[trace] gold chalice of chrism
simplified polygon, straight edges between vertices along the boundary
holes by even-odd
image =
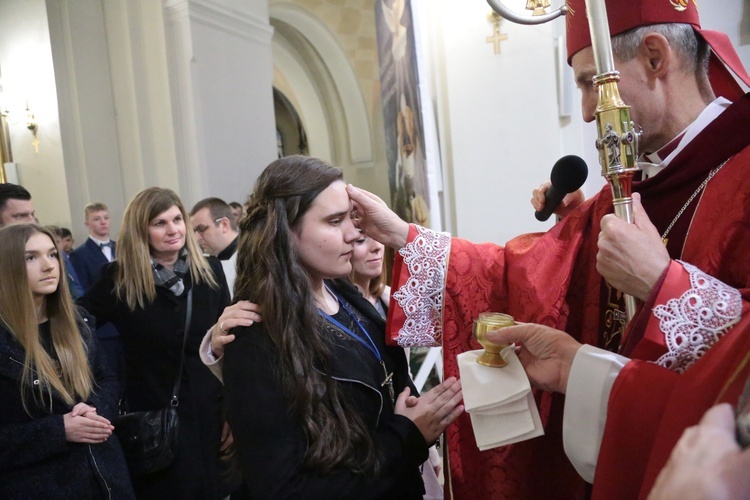
[[[514,319],[511,315],[493,312],[480,313],[478,318],[473,321],[473,334],[477,341],[484,347],[485,351],[477,359],[477,363],[485,366],[494,367],[503,367],[508,364],[503,358],[500,353],[509,344],[495,344],[488,340],[486,336],[487,332],[498,329],[510,326],[515,325]]]

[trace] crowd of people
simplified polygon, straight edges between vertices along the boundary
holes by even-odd
[[[30,194],[18,185],[0,184],[0,214],[9,225],[0,231],[10,245],[2,269],[16,269],[4,283],[3,296],[29,298],[21,309],[15,301],[3,300],[0,356],[10,370],[0,371],[3,394],[16,403],[0,422],[0,441],[4,443],[0,471],[0,496],[11,498],[70,496],[72,491],[90,498],[210,498],[306,495],[323,498],[333,491],[345,498],[366,490],[376,497],[424,498],[423,467],[429,468],[434,499],[441,493],[427,450],[462,410],[460,384],[454,377],[418,398],[403,349],[385,346],[386,287],[383,282],[383,246],[364,237],[350,219],[351,205],[339,170],[314,158],[290,157],[271,164],[258,181],[241,234],[229,205],[214,197],[198,202],[189,215],[176,193],[166,188],[149,188],[138,193],[126,207],[117,244],[109,237],[109,211],[102,202],[86,205],[84,219],[90,237],[65,260],[60,237],[37,223]],[[129,472],[114,429],[118,413],[151,410],[169,405],[176,395],[180,436],[174,458],[168,467],[148,474]],[[238,254],[236,300],[232,306],[223,266],[231,259],[233,273]],[[280,212],[272,218],[264,211],[278,200],[287,202],[295,217]],[[227,354],[224,370],[210,366],[223,363],[224,343],[235,339],[226,332],[233,328],[240,333]],[[226,451],[236,456],[241,477],[230,474]],[[202,362],[206,348],[198,349],[207,331],[209,355],[220,360]],[[69,489],[58,488],[68,473],[77,474]],[[297,360],[305,359],[303,377],[297,378]],[[243,359],[258,356],[256,341],[260,342],[262,363]],[[219,332],[219,347],[210,347],[213,331]],[[270,232],[267,225],[286,224],[284,231]],[[63,278],[67,272],[75,273],[75,283]],[[249,318],[247,326],[237,322],[242,315]],[[19,488],[32,476],[40,480]],[[254,323],[256,332],[241,332]],[[332,449],[331,435],[340,437]],[[256,411],[261,400],[267,411]]]
[[[199,201],[189,212],[174,190],[156,187],[141,190],[127,204],[117,241],[111,240],[109,207],[97,201],[84,207],[88,239],[74,250],[70,231],[38,225],[30,192],[15,184],[0,184],[0,485],[1,498],[425,498],[431,495],[429,449],[445,432],[448,451],[447,489],[456,498],[677,498],[750,498],[750,431],[749,232],[750,180],[745,174],[750,136],[736,132],[750,126],[750,102],[720,60],[750,86],[750,79],[720,34],[701,30],[694,4],[676,10],[643,0],[609,0],[610,28],[623,98],[644,130],[641,145],[648,163],[634,185],[632,225],[614,217],[609,187],[586,202],[579,194],[568,199],[555,226],[547,233],[521,236],[503,246],[473,243],[404,222],[377,197],[344,182],[341,171],[315,157],[291,156],[274,161],[259,175],[245,206],[212,197]],[[464,408],[455,355],[479,347],[471,336],[472,321],[485,310],[511,313],[521,324],[487,334],[496,343],[512,343],[533,386],[546,436],[485,452],[478,452]],[[146,472],[136,467],[118,423],[119,414],[174,408],[180,427],[168,461]],[[568,55],[582,93],[585,119],[595,119],[594,58],[582,1],[575,0],[568,26]],[[427,339],[443,344],[446,379],[420,396],[415,392],[404,348]],[[385,283],[384,246],[397,249],[390,289]],[[640,306],[628,324],[621,295],[634,295]],[[543,208],[546,185],[534,192],[534,208]]]

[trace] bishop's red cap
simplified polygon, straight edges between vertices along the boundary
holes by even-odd
[[[666,23],[679,23],[690,24],[694,29],[710,46],[712,50],[709,67],[709,78],[715,94],[734,100],[742,96],[744,92],[732,73],[750,87],[750,79],[729,39],[724,33],[701,29],[696,0],[605,0],[611,37],[637,27]],[[575,53],[591,45],[590,35],[584,0],[566,0],[571,11],[566,15],[567,31],[567,50],[569,63]]]

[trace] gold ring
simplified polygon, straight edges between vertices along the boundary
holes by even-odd
[[[224,324],[226,320],[220,323],[219,328],[222,332],[227,333],[229,332],[223,328],[223,324]]]

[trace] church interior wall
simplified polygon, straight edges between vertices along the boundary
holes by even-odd
[[[155,183],[179,190],[188,205],[208,194],[243,200],[260,169],[276,155],[271,83],[284,89],[305,123],[311,152],[339,163],[349,180],[389,199],[374,19],[374,0],[166,0],[160,3],[147,0],[3,0],[0,4],[0,68],[9,115],[11,142],[21,181],[32,192],[41,222],[70,226],[79,240],[85,236],[80,214],[86,202],[97,198],[111,204],[115,231],[127,200],[138,190]],[[564,22],[531,28],[502,21],[500,31],[509,35],[497,56],[484,38],[492,33],[488,5],[482,0],[459,2],[448,0],[412,0],[431,10],[424,39],[431,55],[432,105],[438,120],[446,227],[458,235],[476,240],[502,242],[519,233],[545,230],[551,223],[537,223],[529,202],[532,188],[548,177],[552,164],[564,154],[578,154],[586,158],[590,171],[586,192],[592,195],[603,183],[593,148],[594,128],[580,119],[579,95],[567,77],[559,79],[555,52]],[[371,153],[365,162],[353,156],[348,134],[336,132],[347,123],[346,106],[334,79],[316,87],[316,72],[334,74],[338,67],[321,57],[311,68],[300,65],[297,41],[270,42],[272,12],[280,7],[300,9],[319,23],[345,56],[340,64],[353,76],[354,97],[361,100],[360,120],[364,116]],[[716,0],[700,7],[704,27],[724,31],[730,36],[746,66],[750,66],[750,2],[746,0]],[[256,45],[232,38],[229,27],[213,28],[195,20],[196,10],[216,19],[215,12],[238,12],[260,41]],[[34,153],[32,133],[26,128],[25,103],[26,99],[39,124],[39,153]],[[561,116],[557,93],[564,87],[574,95]],[[180,8],[193,15],[179,21]],[[332,95],[339,99],[335,107],[328,102]]]
[[[4,93],[0,97],[0,111],[9,111],[7,116],[13,159],[17,166],[17,181],[33,188],[34,199],[46,202],[37,204],[37,217],[46,224],[69,224],[71,218],[61,142],[57,97],[46,9],[44,0],[3,0],[0,4],[0,76]],[[38,125],[38,153],[33,146],[34,134],[27,128],[27,104]]]
[[[580,94],[574,87],[571,75],[560,81],[555,72],[555,40],[564,33],[564,21],[538,27],[520,26],[503,20],[500,30],[509,36],[501,45],[501,53],[495,55],[484,37],[493,33],[486,17],[490,10],[485,2],[456,2],[441,0],[429,3],[439,10],[436,30],[440,35],[431,39],[440,54],[437,85],[442,86],[441,101],[437,105],[446,123],[441,131],[444,153],[443,157],[447,196],[452,206],[453,234],[477,241],[504,242],[518,234],[546,230],[553,222],[540,223],[535,220],[529,201],[532,189],[546,180],[555,161],[565,154],[577,154],[585,159],[589,167],[589,177],[584,187],[587,197],[596,193],[604,183],[593,142],[596,136],[595,126],[582,122],[580,107]],[[728,34],[747,68],[750,64],[750,0],[719,0],[699,7],[704,28],[720,30]],[[573,84],[569,115],[559,116],[558,89]],[[522,12],[524,1],[505,0],[505,4]]]
[[[552,29],[551,25],[528,27],[501,21],[501,32],[508,34],[508,40],[501,42],[500,54],[494,53],[492,44],[486,43],[485,37],[492,34],[492,24],[486,19],[491,10],[484,2],[454,2],[442,0],[434,3],[440,11],[439,19],[445,71],[444,92],[450,123],[450,136],[441,138],[450,142],[450,155],[444,159],[455,210],[455,234],[472,240],[502,242],[519,233],[543,230],[546,226],[535,221],[529,202],[532,188],[545,180],[553,163],[561,156],[560,131],[557,107]]]
[[[168,59],[168,39],[165,35],[165,10],[159,3],[146,0],[110,0],[101,3],[104,13],[104,27],[116,121],[117,141],[119,149],[119,166],[120,192],[108,194],[107,200],[121,196],[122,202],[115,205],[113,213],[118,213],[135,193],[148,186],[159,185],[179,190],[179,181],[172,107]],[[102,196],[92,191],[88,197],[95,199]]]
[[[124,68],[123,59],[111,57],[109,47],[116,39],[113,33],[107,33],[106,12],[103,4],[98,0],[46,2],[49,21],[49,32],[55,70],[53,83],[57,88],[62,146],[64,164],[57,166],[65,175],[69,197],[68,209],[71,218],[69,227],[78,241],[82,242],[86,234],[83,224],[83,206],[92,201],[102,201],[108,205],[113,214],[122,214],[126,202],[123,190],[123,154],[129,156],[138,149],[128,147],[124,134],[127,129],[118,125],[118,120],[127,120],[130,114],[138,111],[138,106],[119,106],[123,113],[117,114],[116,92],[126,87],[125,79],[113,83],[112,69]],[[40,198],[37,185],[24,184],[32,194],[37,211],[50,208],[63,209],[44,196]],[[111,230],[115,235],[119,228],[119,217],[114,216]],[[136,170],[132,167],[129,179],[137,178]],[[49,223],[47,219],[40,217],[41,223]]]
[[[168,18],[167,35],[171,42],[168,52],[170,63],[170,84],[180,180],[178,192],[188,207],[206,196],[217,196],[229,200],[244,200],[261,170],[277,156],[272,92],[273,70],[271,51],[272,29],[268,21],[267,8],[248,2],[240,6],[232,2],[199,0],[170,0],[167,4]]]
[[[382,119],[377,52],[375,42],[374,0],[359,0],[343,2],[332,0],[300,0],[292,2],[271,0],[269,4],[270,21],[274,27],[274,64],[278,75],[298,98],[300,115],[306,127],[311,155],[320,157],[341,167],[348,181],[360,185],[386,199],[390,199]],[[312,102],[311,94],[318,96],[318,102]],[[326,144],[324,135],[330,140]],[[302,92],[309,97],[302,98]]]

